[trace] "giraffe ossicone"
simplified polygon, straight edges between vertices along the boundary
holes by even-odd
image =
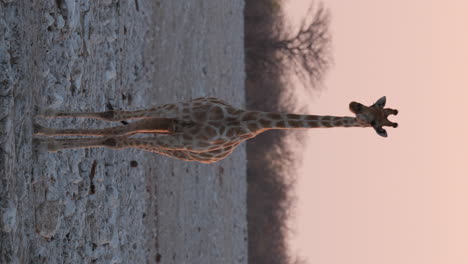
[[[277,129],[323,128],[340,127],[372,127],[380,136],[387,137],[385,126],[395,127],[399,126],[387,119],[389,115],[398,115],[398,110],[385,108],[386,98],[382,97],[370,107],[356,102],[351,102],[349,107],[356,117],[348,117],[308,115],[243,110],[230,105],[222,100],[212,97],[203,97],[184,102],[163,105],[145,110],[135,111],[77,112],[68,112],[48,109],[44,110],[38,109],[38,115],[46,118],[67,117],[77,117],[99,119],[114,122],[135,119],[139,119],[126,125],[100,129],[60,129],[45,127],[34,123],[34,135],[53,136],[62,136],[66,135],[81,136],[95,136],[93,137],[51,139],[35,138],[35,143],[51,152],[58,151],[64,149],[106,147],[115,149],[136,148],[169,156],[186,161],[195,161],[205,163],[213,163],[226,157],[242,142],[268,130]],[[139,133],[152,135],[143,137],[131,137]]]

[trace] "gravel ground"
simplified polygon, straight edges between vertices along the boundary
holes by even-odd
[[[40,1],[0,0],[0,263],[247,263],[246,172],[245,147],[240,147],[227,159],[211,165],[190,163],[136,150],[81,149],[50,153],[35,152],[32,143],[32,124],[34,120],[44,125],[55,127],[102,127],[109,125],[101,121],[73,119],[42,120],[34,117],[35,106],[77,111],[104,111],[110,109],[142,109],[155,105],[185,100],[201,96],[217,96],[239,106],[244,104],[243,0],[133,0],[129,1],[109,0],[44,0]]]

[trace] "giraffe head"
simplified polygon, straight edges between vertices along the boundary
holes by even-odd
[[[386,126],[390,126],[395,128],[399,125],[388,120],[388,116],[392,114],[397,116],[398,112],[396,109],[384,108],[386,102],[386,98],[384,95],[371,106],[366,106],[360,103],[356,102],[351,102],[349,106],[351,112],[355,114],[359,122],[366,124],[373,127],[379,136],[387,137],[387,131],[382,127]]]

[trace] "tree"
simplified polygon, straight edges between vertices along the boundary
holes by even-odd
[[[288,75],[294,75],[308,88],[319,88],[324,74],[331,64],[330,48],[331,37],[328,32],[330,15],[321,4],[315,9],[309,8],[298,29],[294,30],[287,27],[281,9],[282,0],[247,0],[245,9],[246,91],[247,108],[263,111],[276,111],[285,112],[297,106],[292,98]],[[284,144],[287,137],[285,131],[269,131],[247,142],[248,169],[247,174],[248,186],[247,197],[248,241],[249,263],[288,264],[304,264],[305,260],[293,256],[288,250],[287,238],[289,233],[288,220],[295,197],[293,191],[294,181],[294,169],[298,162],[291,147],[291,142]]]
[[[320,87],[324,74],[330,67],[332,60],[330,53],[331,35],[329,31],[330,14],[328,10],[324,8],[323,4],[318,4],[316,9],[311,5],[300,25],[299,30],[294,31],[286,27],[284,22],[284,16],[281,14],[275,14],[274,22],[268,20],[264,22],[274,24],[265,30],[266,27],[259,26],[250,32],[246,32],[246,47],[247,67],[251,66],[263,68],[263,71],[274,73],[278,73],[284,76],[295,75],[305,87],[316,88]],[[258,19],[258,16],[251,19]],[[296,32],[292,34],[289,32]]]
[[[300,27],[296,34],[291,37],[286,37],[273,44],[280,62],[279,68],[286,74],[290,73],[296,75],[305,86],[317,87],[321,84],[324,74],[329,68],[332,61],[330,53],[331,35],[329,31],[330,14],[321,3],[315,11],[312,6],[308,9],[306,17],[303,19]]]

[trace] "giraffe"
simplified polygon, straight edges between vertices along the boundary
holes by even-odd
[[[386,101],[385,95],[370,106],[355,102],[349,103],[349,108],[355,117],[304,115],[285,113],[250,111],[237,108],[219,99],[212,97],[204,97],[174,104],[167,104],[145,110],[133,111],[120,111],[114,110],[103,112],[67,112],[50,109],[38,109],[38,115],[46,118],[71,117],[91,118],[115,122],[134,119],[139,119],[126,125],[100,129],[63,129],[44,127],[36,123],[34,124],[35,142],[38,146],[54,152],[64,149],[105,147],[113,149],[137,148],[187,161],[195,161],[203,163],[214,163],[231,154],[238,145],[244,141],[254,137],[263,132],[272,129],[326,128],[337,127],[372,127],[381,137],[387,137],[387,132],[383,127],[388,126],[396,128],[399,124],[391,122],[386,118],[390,115],[397,115],[398,111],[394,109],[384,108]],[[68,135],[81,136],[98,136],[96,137],[48,139],[36,137],[37,135],[52,137]],[[136,133],[153,134],[153,136],[139,137],[132,137]]]

